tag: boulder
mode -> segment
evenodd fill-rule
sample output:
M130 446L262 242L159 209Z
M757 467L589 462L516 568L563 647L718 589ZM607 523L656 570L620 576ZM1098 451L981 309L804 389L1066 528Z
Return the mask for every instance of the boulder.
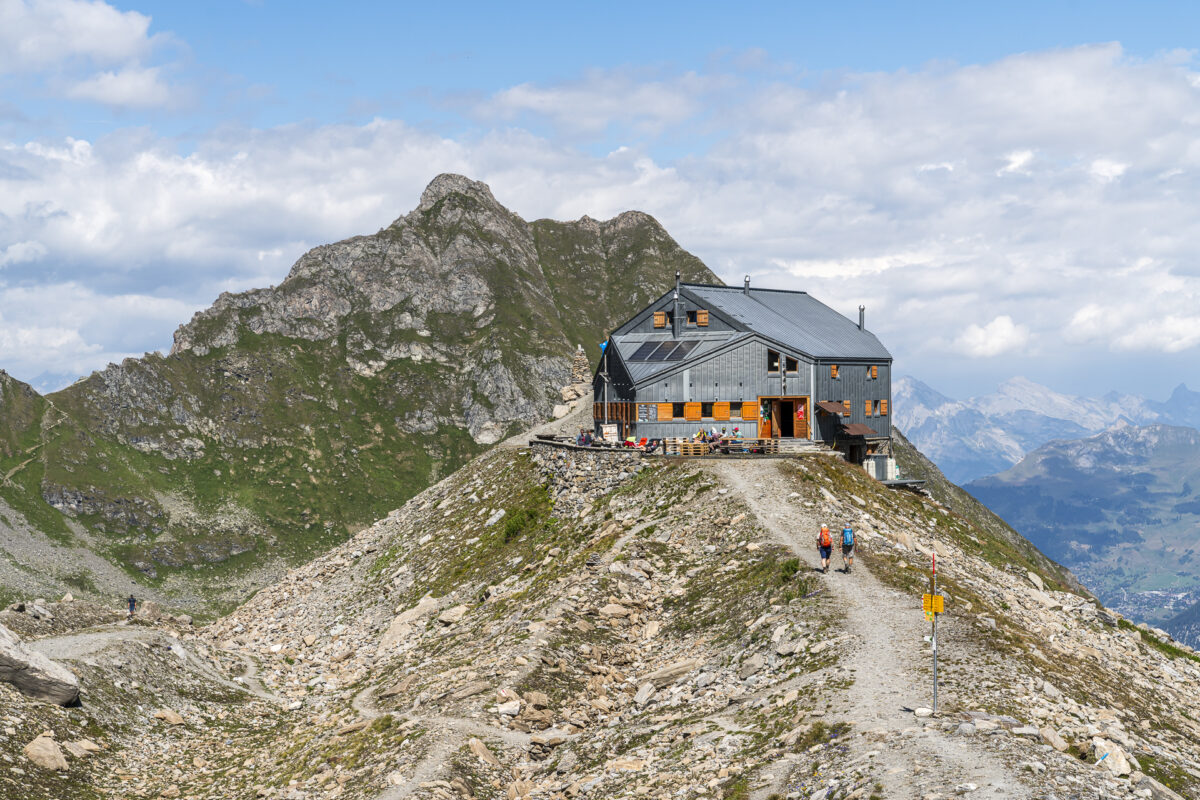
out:
M703 662L698 659L687 659L672 664L650 673L644 677L644 681L651 682L657 689L668 685L701 666Z
M183 717L169 707L163 707L153 713L154 718L159 719L170 725L182 725L184 721Z
M739 671L739 677L743 679L747 678L755 674L761 670L765 664L765 660L762 655L756 653L744 661Z
M448 609L438 616L438 621L445 625L451 625L461 621L468 611L468 605L461 604Z
M1118 777L1130 775L1132 768L1125 753L1120 746L1101 737L1093 737L1092 742L1092 750L1095 762L1106 769L1113 775Z
M60 747L48 733L43 733L25 746L23 750L25 756L38 766L50 770L67 770L68 766L66 759Z
M437 601L430 596L426 595L414 606L398 613L397 617L392 621L393 626L413 623L422 618L428 615L437 609Z
M0 624L0 680L10 683L24 694L37 699L62 705L74 703L79 697L78 679L67 668L51 660L43 654L26 649L15 634Z
M1040 576L1032 571L1027 571L1027 577L1028 579L1038 591L1043 592L1045 591L1044 583Z
M481 761L490 766L499 767L500 763L496 756L492 753L482 741L477 738L471 738L468 743L470 749Z
M1065 752L1069 747L1065 740L1051 727L1047 726L1042 728L1040 732L1042 740L1059 752Z

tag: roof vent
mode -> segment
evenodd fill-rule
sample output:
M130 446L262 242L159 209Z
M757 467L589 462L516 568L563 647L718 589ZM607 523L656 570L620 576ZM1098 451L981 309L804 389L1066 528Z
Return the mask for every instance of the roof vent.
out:
M860 304L859 309L859 318L858 327L860 331L865 330L865 306Z
M744 286L743 290L744 294L749 295L750 289L750 275L745 275L744 280Z

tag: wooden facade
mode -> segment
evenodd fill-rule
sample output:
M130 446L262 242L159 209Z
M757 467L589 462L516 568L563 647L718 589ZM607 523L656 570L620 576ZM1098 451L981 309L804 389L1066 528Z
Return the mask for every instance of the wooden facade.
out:
M700 428L737 429L745 437L797 438L846 447L891 437L891 356L871 332L801 292L679 284L611 333L593 379L596 425L617 423L622 436L654 438L691 436ZM849 425L866 425L871 436L846 434ZM817 403L834 404L843 411L835 414L818 408Z

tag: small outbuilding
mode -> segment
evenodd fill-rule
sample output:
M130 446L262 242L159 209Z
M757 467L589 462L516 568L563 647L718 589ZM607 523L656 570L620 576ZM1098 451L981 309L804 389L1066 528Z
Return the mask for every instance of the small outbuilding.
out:
M860 305L857 323L801 291L751 288L748 277L742 287L681 283L677 273L675 286L611 333L593 379L595 432L634 438L690 438L700 429L737 432L744 438L773 438L822 443L844 452L849 460L860 463L870 454L885 451L891 435L891 354L865 326L865 309Z

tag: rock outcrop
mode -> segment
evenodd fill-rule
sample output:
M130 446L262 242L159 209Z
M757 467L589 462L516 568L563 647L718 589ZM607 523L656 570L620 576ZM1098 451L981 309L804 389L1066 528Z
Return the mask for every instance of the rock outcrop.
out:
M592 349L610 327L671 285L678 269L685 279L712 282L718 279L646 214L628 211L608 221L526 221L499 203L485 184L452 174L432 180L415 209L376 233L315 248L300 257L279 286L222 296L177 330L171 354L127 359L44 399L16 382L0 386L0 471L27 480L14 512L32 527L63 540L79 525L130 568L179 588L179 602L227 602L251 591L282 567L322 552L499 441L570 407L586 391L591 369L580 342ZM206 566L235 561L240 580L205 585Z
M39 653L29 650L23 646L17 636L0 624L0 680L11 684L25 695L49 702L64 705L74 703L79 697L78 680L70 670Z

